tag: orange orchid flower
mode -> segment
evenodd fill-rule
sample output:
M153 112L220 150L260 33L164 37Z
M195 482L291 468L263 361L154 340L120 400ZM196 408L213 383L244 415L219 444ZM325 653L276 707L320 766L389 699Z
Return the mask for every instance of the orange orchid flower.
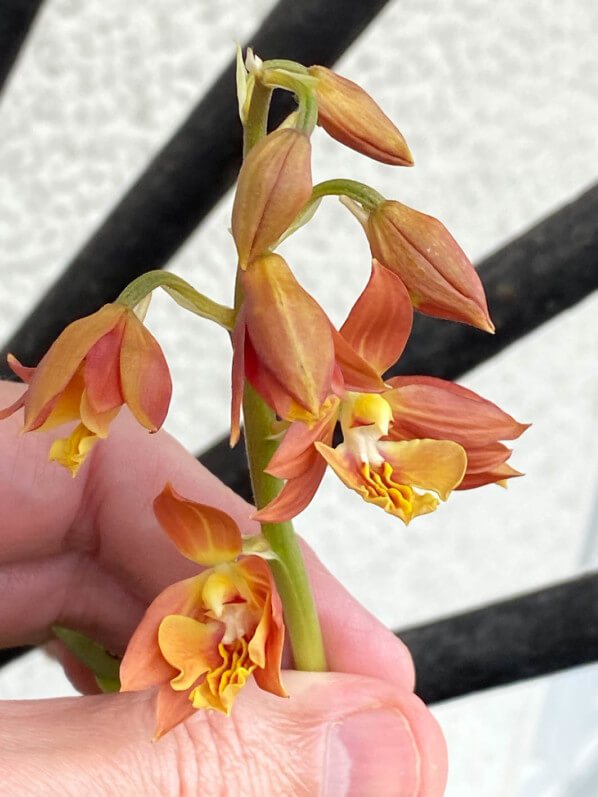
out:
M255 258L247 270L240 273L240 283L244 297L233 332L232 402L231 441L236 443L239 433L239 418L245 377L280 418L289 420L300 419L315 423L330 404L332 395L343 395L345 388L375 391L385 389L379 373L357 353L334 328L322 308L297 282L286 262L276 253Z
M259 556L249 555L237 561L242 552L242 537L237 525L225 512L183 498L168 484L154 502L155 513L164 530L184 556L201 565L213 565L196 576L169 586L153 601L131 639L120 667L121 691L135 691L158 686L156 740L198 709L213 709L229 715L235 699L251 674L260 688L282 697L288 696L279 678L284 635L281 603L267 564Z
M36 368L25 367L11 354L8 359L10 367L29 387L14 404L0 412L0 419L6 418L23 406L25 414L23 432L48 430L76 420L80 422L69 437L55 441L50 450L50 458L68 468L74 477L98 439L107 437L110 425L123 404L127 404L140 424L155 433L164 421L169 405L172 387L168 368L160 346L131 309L124 304L113 303L106 305L95 313L70 324L56 340Z
M364 225L373 257L400 277L408 289L413 305L421 312L442 318L464 322L489 332L494 332L494 326L489 316L483 286L475 269L463 251L441 222L396 201L384 201L363 220L361 212L355 213Z
M325 67L316 65L309 68L309 74L318 80L315 90L318 107L318 124L322 126L330 136L345 145L365 155L381 162L393 165L409 166L413 165L413 159L406 142L401 133L375 102L360 86Z
M343 399L333 398L325 416L310 428L298 422L291 424L267 469L269 473L287 481L279 496L257 513L256 518L265 522L278 522L292 518L307 506L317 489L328 463L345 484L356 491L367 501L381 506L407 523L415 516L433 511L439 503L429 490L445 501L452 490L478 486L494 481L499 483L519 473L505 463L512 452L498 441L518 437L527 427L517 422L493 404L460 386L426 377L398 377L387 382L387 390L379 393L349 391ZM412 312L410 297L401 280L374 260L370 280L341 329L343 338L382 374L400 357L411 330ZM332 448L334 429L340 419L344 442Z

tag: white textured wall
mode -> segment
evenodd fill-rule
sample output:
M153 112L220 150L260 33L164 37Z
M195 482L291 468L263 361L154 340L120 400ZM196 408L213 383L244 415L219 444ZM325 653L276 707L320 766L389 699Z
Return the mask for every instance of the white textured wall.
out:
M339 63L339 70L368 89L404 131L417 161L414 170L396 170L363 159L316 133L314 179L350 175L443 220L472 257L477 260L592 183L598 158L598 52L595 45L598 8L593 0L538 4L535 0L395 0ZM7 336L232 56L234 39L245 40L274 2L250 0L213 3L184 0L87 0L47 0L0 104L0 136L2 291L0 297L0 335ZM318 497L296 524L334 573L377 615L392 626L409 625L550 582L573 572L594 494L597 474L598 358L594 344L598 298L592 297L472 373L463 381L534 427L517 444L512 464L529 474L505 491L492 487L455 496L435 514L420 519L409 528L360 501L329 474ZM452 763L449 797L501 797L515 793L542 701L544 682L504 689L439 707L436 712L448 735ZM225 337L199 320L182 314L160 296L150 310L149 325L163 344L173 371L176 392L166 427L194 451L208 445L227 431L229 350ZM283 247L297 274L338 323L369 276L368 250L357 224L331 199L319 211L314 222ZM229 233L230 195L173 259L171 268L217 300L230 301L235 259ZM0 696L12 697L57 694L64 688L54 671L35 653L28 663L17 662L0 674Z

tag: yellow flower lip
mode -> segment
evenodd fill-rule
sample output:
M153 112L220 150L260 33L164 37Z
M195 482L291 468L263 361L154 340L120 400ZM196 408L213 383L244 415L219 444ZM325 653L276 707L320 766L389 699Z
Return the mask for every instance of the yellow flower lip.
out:
M439 502L437 498L429 493L421 495L415 492L411 486L399 483L393 479L393 467L386 461L377 469L372 469L368 463L362 463L359 471L363 481L361 493L364 500L381 506L386 512L396 515L407 524L417 515L424 514L435 510Z

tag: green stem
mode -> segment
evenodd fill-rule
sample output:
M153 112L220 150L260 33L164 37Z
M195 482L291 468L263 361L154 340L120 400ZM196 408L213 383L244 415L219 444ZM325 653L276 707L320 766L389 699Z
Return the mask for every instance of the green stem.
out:
M262 78L266 84L272 87L281 88L294 93L298 102L297 119L294 127L303 130L309 137L317 124L318 114L318 109L316 97L309 83L317 81L307 75L295 74L279 69L263 69Z
M285 621L291 644L295 666L298 670L323 671L327 669L319 621L301 551L291 521L277 524L262 523L262 532L277 558L268 561L274 576L284 609ZM257 507L262 508L278 495L283 483L278 479L264 472L278 445L277 441L269 439L276 415L265 403L250 384L246 383L243 402L246 444L254 498Z
M194 313L217 323L229 330L233 329L235 318L235 313L233 309L215 302L199 292L183 279L172 273L160 270L152 270L141 275L126 286L116 300L118 302L133 308L139 304L149 293L158 288L162 288L181 306Z
M374 189L362 183L348 179L332 179L318 184L313 188L310 202L328 195L346 196L360 203L366 210L371 211L375 209L381 204L386 201L384 197Z
M243 157L245 158L249 152L258 141L265 137L267 133L267 125L268 115L272 93L272 88L265 86L257 79L251 96L251 100L244 129L244 148Z
M280 69L303 75L309 74L307 67L295 61L284 59L272 59L264 61L263 70L274 69Z
M277 524L262 523L262 532L276 557L268 560L282 602L286 626L296 669L310 671L325 671L327 667L319 621L305 566L292 523L286 522ZM283 485L282 481L266 473L265 470L278 446L278 442L270 438L276 414L246 381L243 399L243 411L247 454L254 498L257 507L262 508L278 495ZM257 81L253 94L244 133L244 157L266 133L270 93L267 97ZM235 295L235 311L239 308L243 298L238 271Z

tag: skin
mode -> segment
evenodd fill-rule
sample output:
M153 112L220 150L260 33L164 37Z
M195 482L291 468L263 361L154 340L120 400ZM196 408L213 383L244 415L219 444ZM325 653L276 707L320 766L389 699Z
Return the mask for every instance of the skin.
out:
M100 696L91 675L54 639L47 646L85 697L37 701L0 702L0 779L7 794L227 795L389 795L441 797L446 779L446 745L434 718L413 693L415 672L406 647L349 595L306 547L305 553L321 619L330 673L283 672L290 700L267 695L250 682L238 698L230 719L212 712L199 712L155 744L151 742L155 724L154 691ZM153 518L152 501L169 479L184 496L219 507L234 517L245 534L258 530L248 518L250 507L210 474L168 434L148 435L124 409L112 426L109 439L98 444L75 480L57 464L45 462L51 441L63 432L18 434L23 422L20 413L0 424L0 562L0 641L3 646L44 643L51 639L50 626L57 622L88 634L114 652L121 653L147 605L168 584L197 572L197 567L178 553ZM15 400L23 386L0 384L0 407Z

